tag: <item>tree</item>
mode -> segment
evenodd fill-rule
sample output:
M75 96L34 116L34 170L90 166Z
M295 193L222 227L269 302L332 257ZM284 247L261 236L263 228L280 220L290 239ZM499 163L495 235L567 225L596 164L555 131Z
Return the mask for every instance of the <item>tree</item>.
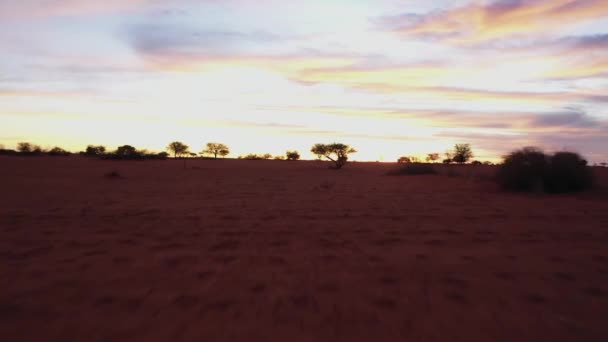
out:
M341 169L345 165L348 160L348 156L349 154L357 152L356 150L348 145L340 143L334 143L330 144L316 144L311 147L311 152L319 157L319 158L324 157L334 162L336 169ZM333 158L332 155L336 155Z
M286 155L287 160L293 161L301 159L300 158L300 154L296 151L288 151L287 150Z
M397 161L399 163L411 163L411 161L410 157L404 156L400 157Z
M403 156L399 158L397 162L400 163L419 163L420 161L421 160L417 157L413 156Z
M266 160L272 159L273 156L269 153L265 153L267 154L262 155L262 158Z
M184 143L177 141L173 141L175 142L171 142L167 147L167 151L168 150L173 153L174 157L175 158L179 157L188 153L189 153L189 146L184 144Z
M141 155L137 150L135 147L128 145L124 145L118 147L114 154L117 158L124 159L136 159L140 157Z
M224 149L223 149L219 151L219 155L223 157L221 158L225 158L229 153L230 155L230 152L228 148Z
M428 155L427 153L426 161L431 163L436 161L439 160L439 153L429 153Z
M453 161L457 163L463 164L473 157L473 153L471 149L470 144L456 144L454 148L453 155Z
M29 153L33 152L33 148L34 148L32 144L28 142L21 142L17 144L17 151L21 153Z
M216 160L218 155L224 157L230 153L229 148L228 146L222 143L212 142L210 142L206 144L206 148L200 153L203 154L210 154L214 156L214 160L215 158Z
M70 152L69 152L62 148L58 147L55 147L48 151L48 153L49 155L54 156L65 156L70 155Z
M105 154L106 150L106 149L104 146L100 145L96 146L92 145L88 145L85 151L85 155L90 156L100 156Z

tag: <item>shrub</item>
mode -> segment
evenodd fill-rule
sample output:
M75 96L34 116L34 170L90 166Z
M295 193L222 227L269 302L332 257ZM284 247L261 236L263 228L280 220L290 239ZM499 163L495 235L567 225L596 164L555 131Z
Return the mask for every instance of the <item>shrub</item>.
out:
M296 151L288 151L287 150L286 155L287 160L293 161L301 159L300 158L300 154Z
M67 156L71 155L71 153L59 147L55 147L48 151L48 155L53 156Z
M88 145L84 153L84 155L89 156L102 156L105 154L106 150L106 149L104 146L100 145L96 146L92 145Z
M590 188L593 183L593 175L585 160L578 154L571 152L558 152L549 157L539 149L530 147L512 152L506 156L497 173L497 181L505 190L524 191L544 191L552 193L558 193L580 191Z
M390 175L413 175L434 174L438 173L431 165L418 163L408 163L403 166L399 167L399 168L389 172Z
M570 152L556 152L550 159L550 166L545 178L545 187L546 191L554 193L574 192L589 189L593 183L593 176L592 171L587 165L587 161L576 153Z
M540 150L533 147L527 147L520 150L515 151L504 157L504 161L497 172L497 182L505 189L519 191L530 191L543 189L544 176L548 168L548 157Z

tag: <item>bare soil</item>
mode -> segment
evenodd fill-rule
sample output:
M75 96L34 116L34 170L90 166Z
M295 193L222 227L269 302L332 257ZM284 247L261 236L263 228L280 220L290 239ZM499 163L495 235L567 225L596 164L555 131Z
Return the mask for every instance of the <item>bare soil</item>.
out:
M337 172L321 162L189 160L184 170L182 161L105 161L78 157L36 158L0 157L0 335L3 341L490 341L608 341L608 197L602 192L560 196L511 194L499 191L486 177L464 176L453 173L431 176L386 176L392 165L377 163L351 163ZM608 173L597 171L603 181Z

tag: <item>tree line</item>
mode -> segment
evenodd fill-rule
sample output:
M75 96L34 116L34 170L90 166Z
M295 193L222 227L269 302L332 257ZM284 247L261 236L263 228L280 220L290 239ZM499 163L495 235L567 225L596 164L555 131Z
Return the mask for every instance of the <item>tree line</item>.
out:
M207 143L199 153L190 152L190 147L182 142L178 141L173 141L166 146L167 152L150 152L144 149L137 149L130 145L123 145L112 151L108 151L104 145L88 145L85 150L76 154L97 157L104 159L140 160L159 159L165 159L171 156L175 158L191 158L200 156L206 158L218 159L218 157L224 158L230 154L230 149L225 143L213 142ZM332 162L335 169L340 169L347 163L349 154L358 152L353 147L342 143L331 143L327 144L317 143L312 146L310 151L320 160L325 159ZM474 155L470 144L455 144L454 148L444 153L445 158L441 159L441 153L428 153L424 159L425 163L464 164L470 162L474 165L494 165L490 162L471 161ZM16 150L6 149L0 144L0 155L19 155L34 156L38 155L61 156L68 156L74 154L60 147L55 147L48 149L44 149L38 145L28 142L21 142L16 145ZM288 150L284 155L273 155L269 153L261 154L249 154L238 156L237 159L254 160L284 160L293 161L301 159L300 152ZM422 163L422 159L415 156L400 156L396 162L404 164ZM608 163L603 162L595 165L606 167Z

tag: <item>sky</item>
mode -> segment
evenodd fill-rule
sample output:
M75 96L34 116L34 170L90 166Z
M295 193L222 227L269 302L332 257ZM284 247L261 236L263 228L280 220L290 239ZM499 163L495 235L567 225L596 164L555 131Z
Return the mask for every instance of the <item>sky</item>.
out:
M283 154L287 150L299 150L304 158L313 158L309 150L314 143L343 142L356 148L355 160L394 161L402 155L422 156L434 152L443 153L457 143L471 143L476 159L495 161L510 150L533 145L551 151L567 149L581 153L592 162L608 161L608 0L500 0L496 1L332 0L283 1L275 0L0 0L0 145L13 149L18 142L29 141L45 147L61 146L72 151L81 151L89 144L102 144L110 148L125 144L160 152L173 140L183 141L198 153L210 140L229 144L233 156L251 153Z

